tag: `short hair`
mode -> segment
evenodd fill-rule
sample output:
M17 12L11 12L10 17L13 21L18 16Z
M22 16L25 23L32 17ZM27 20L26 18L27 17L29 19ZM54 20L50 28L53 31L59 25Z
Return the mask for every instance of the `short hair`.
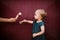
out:
M42 17L41 20L44 20L47 14L47 12L43 9L38 9L35 11L39 11Z

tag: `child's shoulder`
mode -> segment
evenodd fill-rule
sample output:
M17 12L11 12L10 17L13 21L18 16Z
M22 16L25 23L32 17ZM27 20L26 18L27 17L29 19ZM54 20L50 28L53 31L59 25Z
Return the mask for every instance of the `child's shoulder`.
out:
M44 24L43 20L42 22L39 22L40 27L41 26L44 25Z
M36 20L33 20L33 23L36 23Z

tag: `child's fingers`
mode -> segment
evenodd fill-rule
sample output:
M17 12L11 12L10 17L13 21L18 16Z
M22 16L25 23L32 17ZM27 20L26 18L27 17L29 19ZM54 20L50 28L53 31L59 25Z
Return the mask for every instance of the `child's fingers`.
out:
M21 25L23 22L27 22L26 21L25 19L19 22Z
M26 22L28 20L25 19L22 21Z
M22 21L18 22L21 24L24 22Z

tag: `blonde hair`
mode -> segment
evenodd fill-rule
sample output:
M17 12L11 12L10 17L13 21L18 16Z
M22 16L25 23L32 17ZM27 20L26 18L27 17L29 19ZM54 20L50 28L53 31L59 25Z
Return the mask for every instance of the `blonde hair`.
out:
M45 10L43 9L38 9L35 11L39 11L39 13L42 17L41 20L44 20L47 14Z

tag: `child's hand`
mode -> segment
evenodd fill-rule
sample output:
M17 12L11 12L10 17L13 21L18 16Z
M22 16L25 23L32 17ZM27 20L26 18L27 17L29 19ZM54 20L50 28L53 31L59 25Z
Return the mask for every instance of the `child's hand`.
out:
M33 39L34 38L37 36L35 32L33 35Z
M18 23L22 24L23 22L27 22L27 20L23 19L25 20L23 20Z

